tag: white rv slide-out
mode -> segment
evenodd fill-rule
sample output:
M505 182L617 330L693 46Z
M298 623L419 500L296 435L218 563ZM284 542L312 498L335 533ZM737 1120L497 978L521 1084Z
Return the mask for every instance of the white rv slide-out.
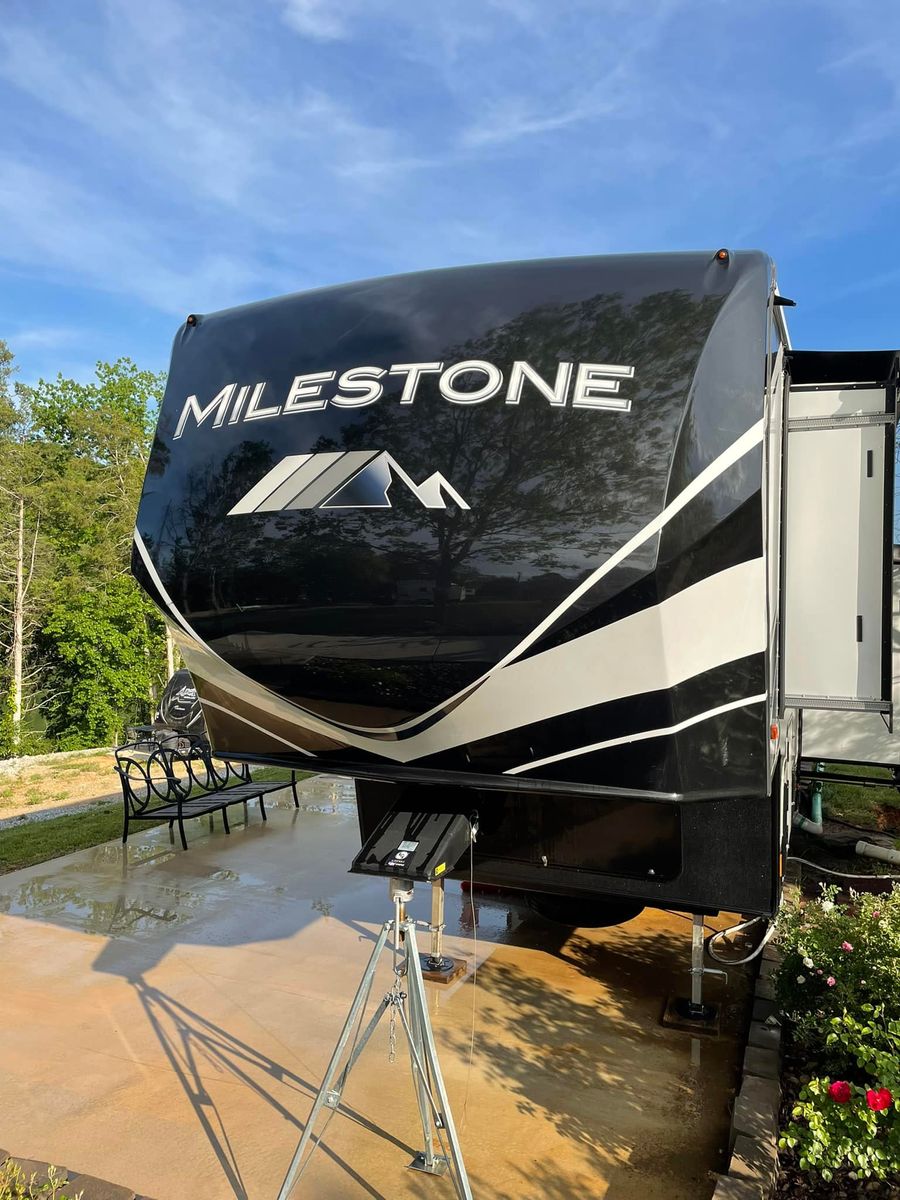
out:
M803 712L802 729L802 753L805 758L826 762L889 766L900 771L900 729L885 720L882 714L869 712L840 712L810 709ZM894 546L892 610L892 692L895 713L900 712L900 546Z

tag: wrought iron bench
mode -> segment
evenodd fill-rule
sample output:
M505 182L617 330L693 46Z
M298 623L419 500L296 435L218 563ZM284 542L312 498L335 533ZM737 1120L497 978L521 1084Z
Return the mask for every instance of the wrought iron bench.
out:
M134 821L168 821L170 833L177 822L183 849L187 849L184 820L221 811L224 832L231 834L226 810L232 805L243 804L245 821L248 817L247 803L251 800L258 800L263 821L267 820L264 795L291 787L295 806L299 808L295 771L289 780L258 782L252 780L249 766L214 758L208 750L193 741L187 750L174 743L158 745L148 751L148 744L145 738L115 749L116 769L122 785L124 809L123 844L127 842L130 823Z

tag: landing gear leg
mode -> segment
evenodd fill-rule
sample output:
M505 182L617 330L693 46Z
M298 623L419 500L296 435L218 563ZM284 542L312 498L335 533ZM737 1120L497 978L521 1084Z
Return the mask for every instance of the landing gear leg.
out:
M690 997L673 997L668 1000L662 1020L664 1025L693 1032L717 1034L719 1027L719 1006L703 1002L703 975L717 975L727 978L725 971L704 966L704 920L701 914L692 914L691 966L691 986Z

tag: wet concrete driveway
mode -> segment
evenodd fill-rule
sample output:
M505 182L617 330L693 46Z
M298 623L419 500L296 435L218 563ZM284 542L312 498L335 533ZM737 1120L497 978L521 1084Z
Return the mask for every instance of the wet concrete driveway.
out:
M346 874L358 837L350 786L319 778L303 784L304 808L273 807L266 827L252 809L249 825L210 836L205 821L189 822L190 851L174 851L163 828L133 835L126 852L113 843L0 877L0 1142L13 1153L46 1159L124 1183L159 1200L274 1200L379 926L389 915L386 884ZM746 978L733 970L728 986L710 985L710 997L723 1000L723 1036L703 1040L659 1026L665 995L688 987L689 921L682 915L651 912L612 930L574 931L549 925L496 895L469 896L452 882L447 888L448 949L479 968L449 988L427 985L443 1069L476 1200L708 1200L725 1147L746 1002ZM350 1114L339 1113L293 1196L323 1200L451 1200L452 1184L405 1169L421 1139L405 1050L388 1062L388 1025L384 1021L344 1092ZM428 889L418 888L413 912L428 917ZM391 974L386 960L378 989L386 990Z

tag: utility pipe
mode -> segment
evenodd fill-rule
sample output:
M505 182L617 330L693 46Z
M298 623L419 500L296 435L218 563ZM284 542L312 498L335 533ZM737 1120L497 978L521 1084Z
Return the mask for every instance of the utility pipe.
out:
M894 864L900 864L900 851L891 847L886 847L862 840L856 842L855 853L860 856L867 857Z

